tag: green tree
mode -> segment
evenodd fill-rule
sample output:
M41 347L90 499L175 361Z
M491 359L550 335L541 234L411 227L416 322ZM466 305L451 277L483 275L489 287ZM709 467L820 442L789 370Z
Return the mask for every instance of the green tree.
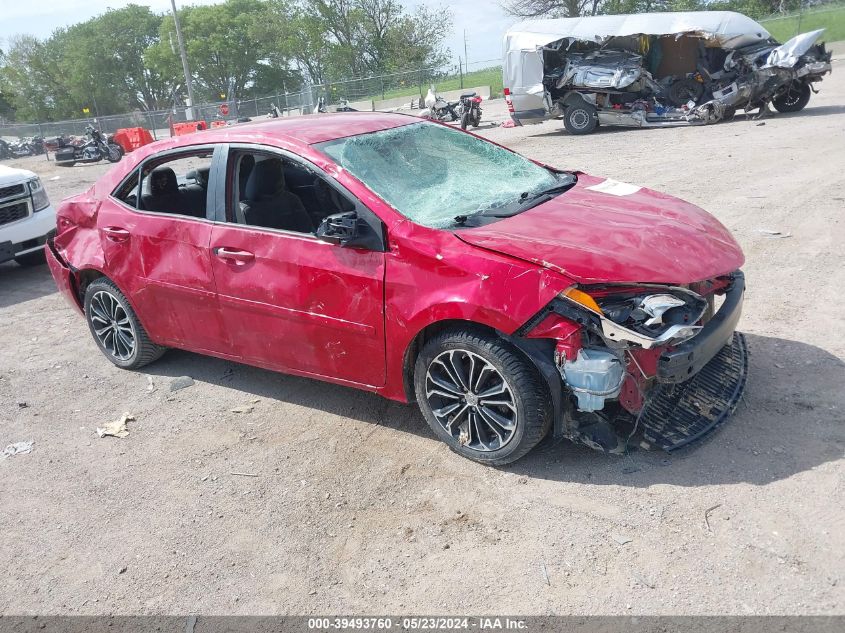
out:
M1 72L18 116L30 119L44 120L83 116L82 108L88 108L92 114L112 114L138 108L149 109L160 107L166 102L172 80L157 73L145 64L144 55L150 45L157 41L161 18L146 7L130 5L121 9L109 11L88 21L57 30L44 42L28 35L14 38Z
M391 71L442 65L447 59L447 52L443 46L445 37L451 29L451 13L447 10L432 10L422 5L409 14L397 0L304 0L299 4L294 26L301 28L299 37L292 35L292 51L300 67L307 69L313 81L323 82L329 76L335 80L353 77L363 77ZM318 73L311 73L311 65L317 66Z
M72 109L71 101L68 97L60 68L61 54L57 46L51 46L28 34L11 37L10 45L2 71L3 81L8 91L7 99L16 113L16 118L20 120L53 120Z
M229 98L230 87L235 96L242 96L247 87L256 87L269 92L276 91L284 78L295 79L293 74L285 71L288 63L275 38L269 36L267 25L271 18L271 4L261 0L228 0L222 4L186 7L178 11L190 66L195 81L194 90L197 98L218 100L223 93ZM162 21L159 42L150 48L146 60L163 76L181 76L181 63L175 47L176 37L174 20L168 15ZM256 86L257 79L268 82L268 85Z
M15 109L12 100L12 93L6 79L5 69L7 64L7 59L4 52L0 49L0 121L13 120L15 116Z
M143 109L155 109L166 106L174 81L170 74L163 75L145 63L145 52L158 41L162 17L152 12L148 7L131 4L124 8L110 11L90 21L90 38L85 43L87 58L101 74L105 73L107 77L105 83L121 95L121 100L131 107Z

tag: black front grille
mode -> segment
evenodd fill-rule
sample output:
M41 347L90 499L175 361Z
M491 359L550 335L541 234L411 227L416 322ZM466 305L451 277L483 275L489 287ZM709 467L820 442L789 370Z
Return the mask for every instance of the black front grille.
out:
M687 382L670 385L659 385L645 406L640 423L647 444L671 451L682 447L714 430L733 413L744 391L748 368L747 350L744 335L735 331L732 341L727 345L699 372Z
M15 196L25 193L25 184L16 184L4 187L0 187L0 201L4 200L3 199Z
M0 207L0 225L7 224L27 217L28 213L28 204L25 200L16 204Z

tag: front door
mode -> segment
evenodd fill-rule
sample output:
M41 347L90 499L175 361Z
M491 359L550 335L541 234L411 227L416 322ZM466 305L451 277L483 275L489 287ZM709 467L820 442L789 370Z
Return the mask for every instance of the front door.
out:
M279 153L230 149L227 222L213 225L210 245L211 261L223 320L234 349L245 361L272 368L379 387L385 383L384 291L385 260L383 251L349 248L320 241L312 233L321 218L357 205L311 166Z

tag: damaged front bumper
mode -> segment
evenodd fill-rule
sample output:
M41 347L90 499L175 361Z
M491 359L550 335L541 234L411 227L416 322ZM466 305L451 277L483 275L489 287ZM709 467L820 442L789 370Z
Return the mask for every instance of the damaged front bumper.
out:
M732 284L725 293L725 299L719 310L704 326L695 337L662 353L657 364L657 381L663 383L680 383L690 379L705 367L731 339L741 316L745 287L744 275L740 270L733 274Z
M721 281L724 285L718 289L725 299L710 319L697 312L683 336L677 326L667 326L661 335L650 339L643 334L611 322L597 305L591 310L566 297L558 297L516 333L530 338L530 331L548 318L562 318L581 327L573 335L557 342L555 359L562 381L561 411L555 428L556 434L609 453L623 453L635 445L669 451L685 446L713 430L733 412L743 393L748 369L747 354L743 336L735 330L741 315L745 288L744 273L737 271ZM679 335L676 341L666 342L673 331ZM694 294L682 288L671 288L674 292ZM711 294L708 302L712 310L716 298ZM657 287L645 285L644 289L652 293Z

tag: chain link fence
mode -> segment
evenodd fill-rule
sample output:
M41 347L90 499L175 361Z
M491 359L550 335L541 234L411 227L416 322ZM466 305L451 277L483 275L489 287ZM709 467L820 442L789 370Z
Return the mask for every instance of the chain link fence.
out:
M356 79L348 79L307 86L301 91L243 98L236 100L202 103L191 108L181 105L164 110L148 111L139 110L123 114L95 116L63 121L35 123L0 123L0 137L22 138L38 136L47 138L63 134L83 136L87 125L93 125L105 133L112 133L121 128L143 127L149 129L156 139L168 137L170 124L194 120L204 120L209 123L215 120L235 120L267 116L275 105L283 117L311 113L321 97L328 108L345 102L376 101L407 96L409 102L419 103L430 85L448 78L462 77L467 69L455 68L425 68ZM475 66L488 62L475 62Z

